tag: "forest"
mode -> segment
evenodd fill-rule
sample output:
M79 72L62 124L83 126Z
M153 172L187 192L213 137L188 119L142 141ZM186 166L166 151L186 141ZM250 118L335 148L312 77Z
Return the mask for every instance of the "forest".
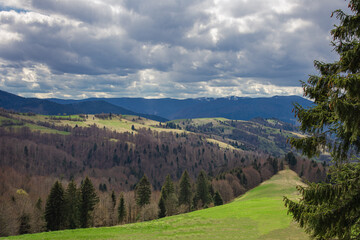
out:
M212 206L222 201L226 203L269 178L287 165L311 181L320 181L326 177L325 165L299 158L295 162L288 156L280 158L258 151L246 151L235 148L223 148L207 140L206 136L200 133L186 131L178 132L153 130L145 127L141 128L132 126L134 131L120 132L95 125L86 126L70 125L56 125L50 122L35 121L36 115L29 114L30 120L24 120L19 113L1 110L0 143L0 223L2 236L24 233L24 220L26 232L37 232L47 230L44 216L49 195L55 183L62 184L64 193L69 186L82 186L84 179L89 179L98 198L91 214L91 221L86 226L111 226L119 223L118 208L123 203L124 214L121 218L121 223L127 223L148 220ZM189 204L185 206L179 203L182 197L180 180L186 170L189 177L189 185L192 193L197 193L199 178L204 178L208 199L200 201L200 194L191 194ZM140 206L137 201L137 187L144 175L148 179L150 192L149 201ZM43 126L55 131L48 133L36 130L35 126ZM164 194L163 186L171 180L170 194ZM78 121L90 116L81 115L70 121ZM92 118L105 119L105 115L96 115ZM58 117L52 116L51 120L56 122ZM163 207L163 214L158 213Z

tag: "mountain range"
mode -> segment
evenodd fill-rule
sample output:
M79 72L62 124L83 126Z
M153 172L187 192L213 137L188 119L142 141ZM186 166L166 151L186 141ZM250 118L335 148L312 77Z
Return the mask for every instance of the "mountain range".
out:
M86 113L90 114L103 113L112 113L130 115L136 115L159 121L179 119L201 118L212 117L222 117L237 120L248 120L259 117L264 118L275 118L288 123L296 124L296 120L292 111L293 107L293 103L298 103L306 108L314 103L304 98L297 96L277 96L266 98L259 98L237 97L215 98L174 99L168 98L156 99L134 98L91 98L79 100L68 100L52 98L48 99L26 98L20 97L0 90L0 107L17 111L26 112L31 112L48 115Z
M22 97L0 90L0 107L11 110L22 112L30 112L39 114L50 115L60 115L64 114L68 115L75 114L89 114L110 113L128 115L133 115L140 116L157 121L164 122L168 120L158 116L134 112L130 110L112 104L102 100L84 101L79 101L73 102L66 104L62 104L52 101L44 99L32 98L26 98Z

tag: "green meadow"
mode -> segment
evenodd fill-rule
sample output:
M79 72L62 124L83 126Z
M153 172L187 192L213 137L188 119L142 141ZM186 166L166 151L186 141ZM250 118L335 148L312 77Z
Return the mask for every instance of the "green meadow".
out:
M282 200L284 195L297 199L295 185L303 184L295 173L289 170L283 170L273 177L229 204L165 218L158 220L112 227L69 230L9 237L4 239L118 239L222 239L242 239L246 240L257 239L265 240L268 239L300 239L309 239L307 235L292 220L291 216L288 216Z

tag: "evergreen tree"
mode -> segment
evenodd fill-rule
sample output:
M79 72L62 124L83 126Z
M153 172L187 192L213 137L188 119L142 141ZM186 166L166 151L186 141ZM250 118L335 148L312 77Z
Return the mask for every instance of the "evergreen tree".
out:
M47 229L52 231L62 229L65 227L66 217L65 212L66 206L64 196L64 190L60 182L56 181L52 188L51 187L50 193L47 199L45 211L45 215L46 225Z
M125 219L126 215L125 201L124 198L123 193L120 194L120 199L118 209L118 221L121 225Z
M217 190L214 195L214 205L216 206L223 205L223 200L219 192Z
M317 184L313 183L306 187L297 187L302 196L299 202L284 198L285 204L295 220L309 233L316 239L360 239L360 165L358 159L351 159L352 153L359 154L360 144L360 59L360 0L349 0L349 6L351 10L350 15L339 9L332 13L340 20L340 25L335 27L331 32L335 49L340 56L339 60L333 63L324 63L315 61L315 67L320 71L320 76L310 76L307 83L303 83L305 95L314 101L314 105L309 108L304 108L299 105L295 105L295 112L301 124L300 129L308 136L301 139L291 139L291 144L308 156L316 155L325 147L330 151L335 163L330 172L331 178L331 184L321 183ZM350 159L352 163L347 163Z
M72 180L68 185L65 194L66 212L66 216L67 228L74 229L79 227L80 225L80 193L78 189L77 188L76 183Z
M177 205L178 200L175 194L175 190L174 185L171 179L170 175L167 175L163 186L161 190L161 197L159 201L159 217L163 215L170 216L176 213L178 204Z
M80 212L80 224L82 228L85 228L89 226L91 222L92 217L91 214L94 209L95 205L98 203L99 199L96 193L92 183L88 177L86 177L81 186L81 191Z
M290 166L295 166L297 164L297 160L294 154L292 153L294 152L290 152L286 154L285 157L286 163L287 161Z
M358 137L360 134L360 77L359 73L360 69L360 45L359 41L360 35L359 25L360 4L360 0L350 0L349 6L353 14L347 14L341 10L336 10L333 14L339 19L341 24L335 27L332 31L334 49L340 56L339 60L332 63L324 63L316 60L314 64L316 69L320 72L320 76L316 75L309 76L307 83L303 82L304 95L313 100L315 104L309 108L304 108L300 105L296 104L294 110L301 124L299 129L308 134L307 137L298 139L292 138L290 142L294 147L301 150L308 156L313 156L319 154L325 147L331 152L334 159L339 161L348 159L349 150L359 151L360 141ZM336 136L335 141L327 136Z
M189 210L190 210L191 200L192 195L190 178L188 173L187 170L185 170L182 175L182 176L180 180L179 201L180 206L182 204L189 206Z
M206 207L211 201L211 198L209 190L209 185L206 173L202 170L199 175L197 179L196 186L196 198L198 201L201 200L202 206L202 207Z
M163 197L165 201L169 195L170 197L170 194L174 194L175 192L174 185L171 179L170 175L167 175L165 181L165 182L161 190L161 194Z
M146 175L144 175L140 180L136 186L135 191L136 201L137 205L141 207L145 205L150 203L151 191L151 186Z
M159 202L158 207L159 205L159 212L158 217L161 218L165 217L166 216L166 212L165 201L163 196L161 196Z
M112 191L111 196L112 203L112 207L115 208L116 204L116 197L114 191Z

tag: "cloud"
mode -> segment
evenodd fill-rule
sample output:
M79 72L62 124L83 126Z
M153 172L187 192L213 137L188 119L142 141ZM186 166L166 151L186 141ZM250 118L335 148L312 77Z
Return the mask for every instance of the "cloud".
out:
M331 50L329 30L333 27L335 19L330 19L331 11L340 8L346 8L346 3L335 0L241 0L237 1L223 0L169 1L145 0L81 0L77 1L63 0L59 1L23 0L6 1L0 0L0 89L27 96L78 98L100 96L122 97L218 97L230 95L247 96L263 96L296 94L301 95L299 80L306 80L308 74L314 73L313 60L333 61L336 56Z

